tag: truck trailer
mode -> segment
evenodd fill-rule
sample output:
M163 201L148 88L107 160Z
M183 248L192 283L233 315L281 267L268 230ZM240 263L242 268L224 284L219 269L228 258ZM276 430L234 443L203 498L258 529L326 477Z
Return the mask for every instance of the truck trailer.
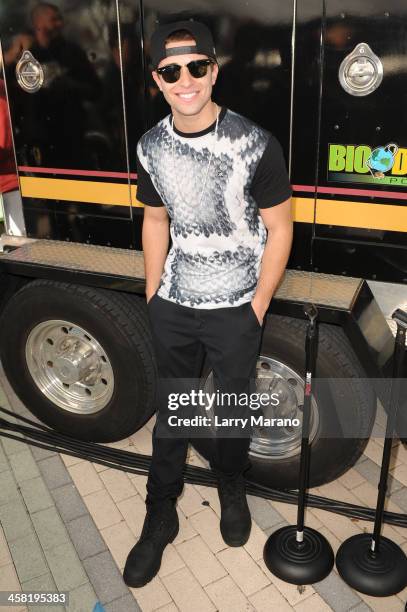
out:
M0 359L14 391L34 415L49 426L80 439L101 442L117 441L139 430L154 413L156 373L145 301L145 280L141 239L143 206L137 199L136 146L140 136L170 111L150 74L149 39L157 24L189 18L205 22L213 32L220 69L213 100L249 118L274 134L282 144L293 189L294 242L287 270L267 312L257 370L257 387L275 390L282 399L279 416L301 419L304 396L305 303L314 303L319 310L318 379L330 381L315 392L312 404L310 486L331 482L353 466L362 453L372 432L380 390L373 381L389 379L395 332L390 319L393 309L407 305L407 126L405 93L407 80L406 4L401 0L363 2L359 0L234 0L173 0L60 0L54 3L3 0L0 28L3 82L11 123L18 192L4 198L5 230L0 239ZM301 440L300 428L258 429L254 428L250 448L251 467L248 477L261 484L288 489L297 485ZM207 459L212 452L213 437L192 439L193 446ZM210 363L205 364L201 376L203 389L214 384ZM399 421L399 437L406 438L407 419L405 412ZM351 423L352 435L344 435L344 423Z

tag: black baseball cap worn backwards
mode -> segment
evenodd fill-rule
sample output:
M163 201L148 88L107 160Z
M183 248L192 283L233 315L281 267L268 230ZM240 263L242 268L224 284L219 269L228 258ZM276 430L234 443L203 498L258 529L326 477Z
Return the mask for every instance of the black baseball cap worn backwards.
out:
M196 53L206 55L216 61L216 53L213 38L211 33L207 26L200 22L192 20L184 20L162 25L155 30L151 38L151 60L154 71L162 59L175 55ZM174 48L166 49L165 42L169 35L178 30L186 30L190 32L192 37L197 43L193 45L186 45Z

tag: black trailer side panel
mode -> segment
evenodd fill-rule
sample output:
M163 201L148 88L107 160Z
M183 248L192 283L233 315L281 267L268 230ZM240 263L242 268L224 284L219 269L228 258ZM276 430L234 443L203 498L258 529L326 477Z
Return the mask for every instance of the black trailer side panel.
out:
M102 5L92 0L84 0L74 3L64 0L55 6L38 3L34 6L26 0L16 3L11 0L5 0L2 6L0 35L4 56L5 70L27 232L29 237L70 240L134 248L136 241L131 221L132 215L122 81L122 68L126 103L132 108L127 125L134 143L145 129L143 114L144 102L144 83L141 58L140 13L138 3L121 14L119 29L116 1L109 0ZM29 92L19 85L16 76L16 67L25 50L29 50L43 74L43 84L38 90Z
M319 190L316 217L313 269L331 273L362 276L366 278L397 282L407 282L407 226L406 219L407 187L407 41L406 36L407 6L404 0L391 0L384 2L366 2L362 0L326 0L326 18L323 29L324 51L319 179ZM376 90L365 96L352 95L341 86L338 74L342 62L360 43L366 43L383 65L383 80ZM383 167L369 167L369 157L376 148L378 162L383 152Z
M312 270L313 227L315 212L318 158L319 152L320 126L322 48L321 42L322 26L322 4L320 0L297 1L294 25L294 58L291 148L291 181L294 193L293 205L295 210L294 217L299 220L295 225L294 243L289 263L289 268Z

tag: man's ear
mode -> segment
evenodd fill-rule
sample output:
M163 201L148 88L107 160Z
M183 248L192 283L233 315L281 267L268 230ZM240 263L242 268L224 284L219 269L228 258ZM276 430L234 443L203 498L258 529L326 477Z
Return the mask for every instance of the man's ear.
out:
M218 74L219 70L219 67L217 63L213 64L212 65L212 76L211 74L212 80L212 86L214 86L217 79Z
M159 88L161 92L162 90L160 79L158 74L155 69L152 72L152 76L158 88Z

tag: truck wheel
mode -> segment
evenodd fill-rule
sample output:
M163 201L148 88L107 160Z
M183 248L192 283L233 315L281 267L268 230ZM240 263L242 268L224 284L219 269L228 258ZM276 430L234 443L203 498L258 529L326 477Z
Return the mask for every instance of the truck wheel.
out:
M317 384L312 406L310 432L311 450L309 486L316 486L332 481L348 470L362 454L372 430L376 409L376 397L358 361L341 328L320 323L316 378L331 379L328 384ZM286 400L279 405L274 416L297 418L302 424L302 413L305 360L304 346L305 342L306 321L275 315L269 315L265 326L257 369L257 393L271 388ZM246 475L249 480L274 488L285 489L294 489L298 487L299 464L301 441L301 427L271 429L253 427L249 454L251 467ZM204 458L210 459L214 449L214 437L192 439L192 444ZM204 375L203 384L209 388L212 383L212 374L208 368ZM332 437L335 432L348 430L342 437Z
M154 384L156 375L147 316L144 300L132 295L91 287L39 279L25 285L8 301L0 319L0 357L7 377L15 392L28 409L45 424L61 432L83 440L109 442L123 439L141 427L154 413Z

